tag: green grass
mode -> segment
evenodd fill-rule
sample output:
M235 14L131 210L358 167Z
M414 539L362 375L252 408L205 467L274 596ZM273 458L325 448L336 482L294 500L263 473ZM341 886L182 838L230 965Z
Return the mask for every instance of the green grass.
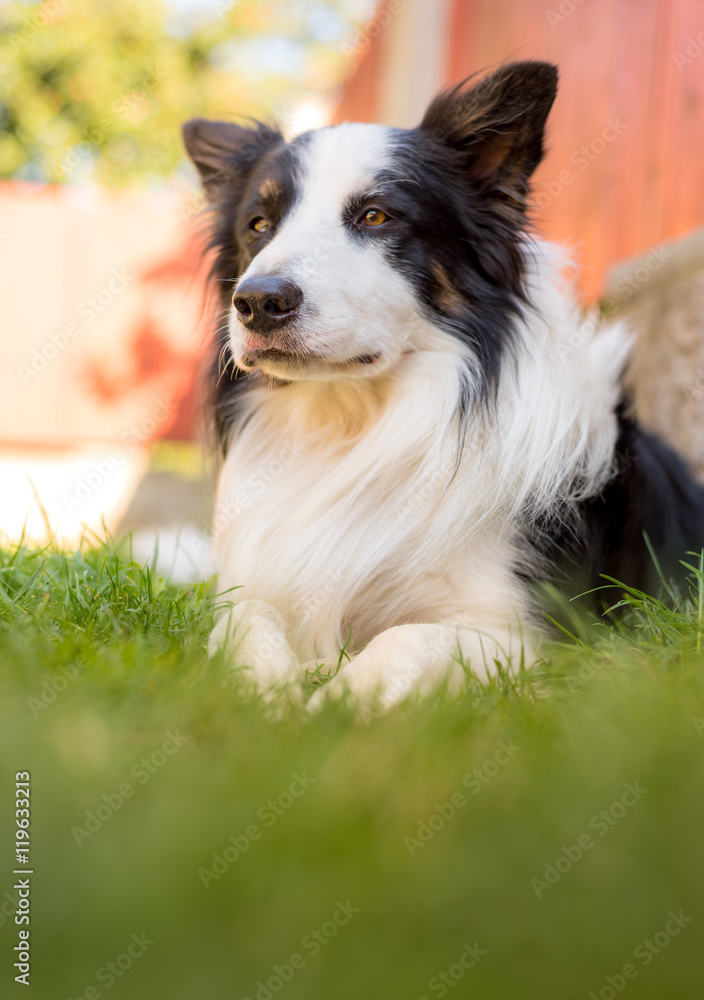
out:
M279 719L218 661L207 662L205 649L216 600L204 586L175 588L103 548L66 554L20 550L0 555L0 994L22 995L13 977L14 776L18 770L32 773L32 995L43 998L266 1000L270 993L256 984L279 974L288 981L270 995L295 1000L416 1000L423 997L543 1000L612 996L608 975L628 1000L699 998L704 937L704 573L694 560L692 592L677 596L674 610L637 592L628 594L621 626L585 628L547 652L544 664L448 700L438 697L363 724L342 704L311 717L290 706ZM153 942L113 983L107 964L125 954L133 934ZM551 886L546 870L581 840L590 845ZM458 965L466 944L485 952L470 970ZM670 910L692 919L666 942ZM638 946L660 933L650 954ZM359 910L347 919L338 902ZM458 981L433 978L447 969Z

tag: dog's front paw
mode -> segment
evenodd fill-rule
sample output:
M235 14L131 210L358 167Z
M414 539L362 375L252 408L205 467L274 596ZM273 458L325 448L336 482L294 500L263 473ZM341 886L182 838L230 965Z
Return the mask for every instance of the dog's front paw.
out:
M378 635L327 684L314 694L308 703L310 709L315 712L329 699L349 698L363 715L369 715L373 710L386 711L415 693L426 694L446 680L450 690L457 691L461 685L464 675L457 658L459 651L457 629L450 626L426 625L398 625Z
M286 637L284 620L275 608L263 601L249 600L236 605L215 626L209 640L209 655L213 657L220 649L225 649L234 666L241 667L250 672L260 690L269 697L286 688L295 691L292 685L299 680L300 669Z
M364 716L385 711L415 694L427 694L444 684L448 693L453 694L461 690L466 680L466 666L478 679L485 680L496 672L498 662L510 670L523 661L530 662L533 655L532 648L520 631L508 626L483 629L467 625L443 624L408 624L390 628L376 637L307 703L312 712L318 710L326 700L348 697Z

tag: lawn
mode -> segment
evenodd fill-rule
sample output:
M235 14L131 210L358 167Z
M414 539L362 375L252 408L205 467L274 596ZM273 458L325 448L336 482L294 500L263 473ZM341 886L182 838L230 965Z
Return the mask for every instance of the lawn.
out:
M545 663L449 700L439 697L363 723L343 704L311 716L292 706L272 713L223 662L206 660L205 646L218 601L210 587L172 587L103 547L66 555L20 549L0 554L0 724L2 805L0 811L0 936L2 996L23 995L12 968L19 929L16 925L14 790L16 772L31 772L31 995L43 998L198 1000L361 1000L415 1000L435 997L532 1000L627 997L674 1000L701 997L704 944L704 580L700 573L674 610L631 594L622 626L595 626L546 650Z

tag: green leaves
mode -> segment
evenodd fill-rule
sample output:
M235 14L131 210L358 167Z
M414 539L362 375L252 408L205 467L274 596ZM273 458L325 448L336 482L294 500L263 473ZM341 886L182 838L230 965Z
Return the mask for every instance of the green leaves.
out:
M279 0L240 0L236 3L204 5L200 18L179 21L173 8L156 0L46 0L33 6L13 0L0 6L0 178L18 177L64 184L89 178L102 184L121 185L138 181L153 183L171 175L184 159L179 127L189 117L285 117L293 101L313 91L330 89L340 78L346 65L341 48L317 42L311 27L313 0L294 7ZM248 76L247 67L223 58L229 45L265 44L274 26L279 36L286 33L306 56L305 79L292 79L273 68Z

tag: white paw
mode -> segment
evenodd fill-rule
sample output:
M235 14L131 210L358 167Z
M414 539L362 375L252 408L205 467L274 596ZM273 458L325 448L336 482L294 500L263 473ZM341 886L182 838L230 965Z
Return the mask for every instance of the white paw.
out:
M485 679L496 670L495 661L514 666L520 661L521 640L509 629L498 629L492 634L481 629L455 625L411 624L391 628L374 638L363 651L346 664L335 678L313 695L307 705L312 712L319 710L327 699L339 699L347 696L368 716L371 709L384 712L415 694L426 695L444 683L450 695L459 692L467 679L461 660L480 678Z
M210 636L208 649L210 657L225 646L234 665L248 669L252 674L260 690L271 695L300 679L300 669L286 637L284 620L272 606L263 601L249 600L236 605L217 623Z
M459 690L464 676L457 659L459 648L457 630L450 626L418 625L404 625L389 629L372 640L365 649L344 666L335 678L317 692L307 704L312 711L318 710L327 698L338 699L348 695L354 704L366 711L373 707L385 711L416 693L425 694L446 680L451 690Z

